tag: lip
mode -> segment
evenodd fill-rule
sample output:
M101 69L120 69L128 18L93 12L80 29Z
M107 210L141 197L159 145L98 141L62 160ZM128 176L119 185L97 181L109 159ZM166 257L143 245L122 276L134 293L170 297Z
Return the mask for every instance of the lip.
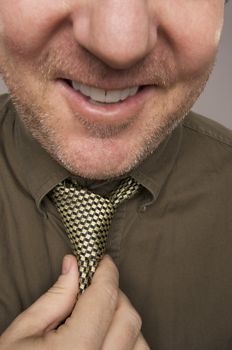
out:
M95 105L90 102L88 97L86 97L78 91L76 91L65 81L61 79L58 79L55 81L59 88L61 93L67 101L74 113L81 115L81 117L86 119L90 122L99 123L107 123L114 124L126 122L136 115L143 108L146 101L152 93L158 87L154 86L146 86L140 91L136 95L128 97L127 99L119 103L103 105Z

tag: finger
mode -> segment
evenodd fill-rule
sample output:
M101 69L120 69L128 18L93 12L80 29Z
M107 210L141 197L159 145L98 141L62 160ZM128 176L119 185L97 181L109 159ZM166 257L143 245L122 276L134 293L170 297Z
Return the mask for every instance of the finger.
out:
M118 300L118 270L110 257L105 256L99 265L93 279L92 283L80 297L67 324L68 330L67 334L70 336L70 329L74 330L72 335L80 349L86 349L90 345L94 345L96 349L100 349L116 309ZM61 327L61 331L64 332L64 327Z
M20 339L36 335L40 336L41 335L49 330L53 329L70 314L75 304L78 291L78 270L76 258L70 255L68 255L63 258L62 273L56 283L52 287L24 312L18 316L7 330L7 333L12 332L12 337Z
M142 334L140 333L136 343L133 349L134 350L151 350L149 346L145 340Z
M141 319L139 315L132 305L127 297L120 291L119 294L119 300L117 308L113 320L109 329L103 345L102 350L128 350L133 349L139 337L142 323Z

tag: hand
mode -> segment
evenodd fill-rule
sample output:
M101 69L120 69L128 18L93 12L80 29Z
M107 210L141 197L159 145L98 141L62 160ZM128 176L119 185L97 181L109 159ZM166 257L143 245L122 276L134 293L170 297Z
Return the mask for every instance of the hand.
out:
M119 290L118 283L118 272L112 260L107 256L104 257L95 274L92 283L82 295L77 298L78 294L78 271L76 258L68 254L63 260L62 273L58 280L49 291L41 297L25 311L17 317L0 338L0 350L45 350L49 349L60 350L66 349L73 350L150 350L140 331L141 327L141 319L130 303L126 296Z

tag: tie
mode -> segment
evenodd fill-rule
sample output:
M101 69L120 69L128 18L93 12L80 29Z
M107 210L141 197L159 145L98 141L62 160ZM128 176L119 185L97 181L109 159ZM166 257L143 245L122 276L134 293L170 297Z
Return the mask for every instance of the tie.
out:
M82 293L89 285L99 262L104 254L108 233L115 210L122 202L132 197L138 190L140 186L135 180L129 177L121 182L118 188L110 194L108 198L103 197L77 185L70 180L66 180L55 187L51 193L51 198L60 214L68 236L71 242L74 253L78 259L80 278L80 292Z

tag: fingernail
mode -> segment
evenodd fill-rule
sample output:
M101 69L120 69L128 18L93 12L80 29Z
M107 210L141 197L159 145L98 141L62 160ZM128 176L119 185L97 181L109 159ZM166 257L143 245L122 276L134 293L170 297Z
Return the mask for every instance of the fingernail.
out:
M71 263L72 261L70 256L66 255L63 259L62 268L62 274L64 275L69 273L71 267Z

